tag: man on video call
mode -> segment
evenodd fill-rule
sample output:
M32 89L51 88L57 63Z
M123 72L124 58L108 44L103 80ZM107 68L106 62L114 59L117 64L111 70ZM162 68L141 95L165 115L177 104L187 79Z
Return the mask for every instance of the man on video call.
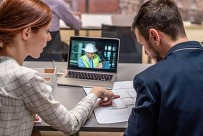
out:
M85 55L81 56L78 61L78 65L79 67L90 68L102 68L101 58L100 58L98 54L96 54L97 50L95 47L95 45L91 43L88 43L85 48L84 51L85 51Z

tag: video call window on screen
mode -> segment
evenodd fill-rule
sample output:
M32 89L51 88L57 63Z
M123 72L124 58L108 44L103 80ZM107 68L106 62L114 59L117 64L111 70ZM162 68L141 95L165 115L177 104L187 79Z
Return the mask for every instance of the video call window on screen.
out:
M100 67L92 67L87 64L87 67L83 67L84 68L94 68L111 69L115 69L117 64L117 57L118 47L115 42L107 42L99 41L101 42L95 41L81 41L73 40L71 44L70 51L70 65L76 67L81 67L83 66L80 66L80 62L84 56L92 56L90 55L94 54L94 58L98 57L96 58L98 59L94 62L92 62L92 65L96 63L100 63ZM93 53L91 52L88 52L88 49L95 51L97 51ZM85 46L90 45L91 48L88 48ZM94 47L91 47L92 46Z

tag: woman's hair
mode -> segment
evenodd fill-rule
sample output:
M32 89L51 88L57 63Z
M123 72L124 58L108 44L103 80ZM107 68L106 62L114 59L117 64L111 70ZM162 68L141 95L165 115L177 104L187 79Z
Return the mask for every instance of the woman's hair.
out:
M21 32L24 28L30 27L33 32L37 32L38 30L39 29L49 24L51 20L52 13L49 7L44 3L40 0L3 0L0 4L0 44L6 44L13 40L17 33Z
M156 29L170 36L172 40L176 40L179 36L183 37L186 36L182 19L181 15L178 8L176 4L173 0L149 0L141 6L139 11L137 15L134 19L132 26L132 29L138 28L138 29L140 33L145 39L146 40L148 40L149 34L149 30L152 28Z

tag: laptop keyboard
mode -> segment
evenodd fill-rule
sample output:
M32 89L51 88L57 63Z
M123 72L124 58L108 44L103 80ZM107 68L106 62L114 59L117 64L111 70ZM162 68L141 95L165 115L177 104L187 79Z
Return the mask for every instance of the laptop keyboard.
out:
M66 76L66 77L71 78L87 79L94 80L106 81L110 81L112 79L113 75L107 74L103 74L93 73L81 72L69 71Z

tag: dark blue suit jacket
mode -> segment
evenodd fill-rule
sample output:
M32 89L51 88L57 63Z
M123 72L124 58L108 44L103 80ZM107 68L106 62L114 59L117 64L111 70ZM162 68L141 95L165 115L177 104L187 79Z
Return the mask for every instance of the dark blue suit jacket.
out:
M129 118L128 127L125 131L124 135L127 136L203 136L203 50L202 45L198 42L193 41L189 41L177 45L170 49L167 54L165 59L152 66L134 77L134 87L137 92L137 97L135 105Z

